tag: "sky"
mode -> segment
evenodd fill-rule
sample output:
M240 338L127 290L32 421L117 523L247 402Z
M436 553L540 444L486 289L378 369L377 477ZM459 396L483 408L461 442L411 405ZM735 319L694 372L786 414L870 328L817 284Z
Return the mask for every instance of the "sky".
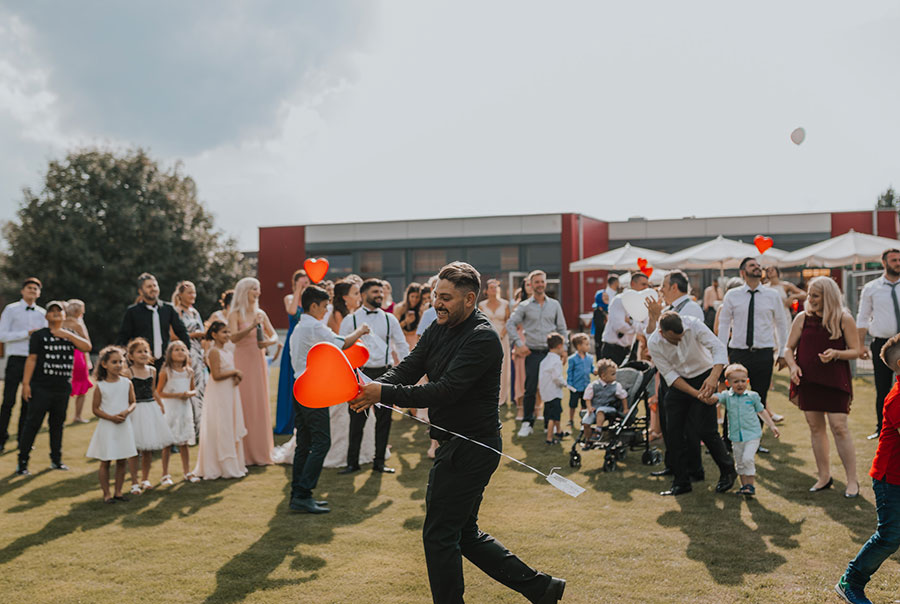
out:
M258 226L575 211L606 220L868 209L888 186L900 187L900 4L892 1L849 3L830 0L752 3L646 1L634 3L571 0L552 3L527 0L385 1L323 0L319 2L209 0L118 3L82 0L67 2L0 0L0 220L13 220L23 187L39 188L47 161L83 146L142 147L167 167L180 160L222 229L237 238L243 250L257 250ZM798 147L788 137L796 127L804 127L807 139Z

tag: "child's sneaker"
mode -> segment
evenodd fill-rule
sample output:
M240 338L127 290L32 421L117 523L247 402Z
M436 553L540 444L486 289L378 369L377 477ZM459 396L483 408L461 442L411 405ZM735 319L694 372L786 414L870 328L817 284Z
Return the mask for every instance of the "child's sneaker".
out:
M866 597L863 589L854 587L852 586L842 577L834 588L837 594L846 602L850 604L872 604L872 602Z
M739 494L747 497L751 497L755 496L755 486L750 484L746 484L741 487L737 492Z

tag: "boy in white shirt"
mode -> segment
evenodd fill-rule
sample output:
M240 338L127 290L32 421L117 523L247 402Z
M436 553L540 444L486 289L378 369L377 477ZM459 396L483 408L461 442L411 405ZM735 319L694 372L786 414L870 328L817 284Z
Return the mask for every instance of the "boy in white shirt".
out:
M559 430L562 411L561 401L563 389L566 385L563 370L563 360L566 356L565 340L559 333L553 332L548 335L547 342L549 352L541 362L539 368L538 388L541 398L544 402L544 417L547 423L547 445L559 443L561 438L567 435Z

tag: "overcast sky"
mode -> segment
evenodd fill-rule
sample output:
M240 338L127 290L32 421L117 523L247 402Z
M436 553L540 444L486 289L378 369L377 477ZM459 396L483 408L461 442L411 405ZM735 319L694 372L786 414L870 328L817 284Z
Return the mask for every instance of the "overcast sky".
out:
M24 186L38 186L47 160L79 145L144 146L165 165L181 159L220 225L250 251L257 248L257 226L560 211L573 211L615 221L639 214L648 218L871 208L882 189L900 183L900 3L894 2L676 2L388 1L170 1L116 3L76 0L65 2L0 0L0 219L12 219ZM793 128L805 127L807 140L798 147L788 137Z

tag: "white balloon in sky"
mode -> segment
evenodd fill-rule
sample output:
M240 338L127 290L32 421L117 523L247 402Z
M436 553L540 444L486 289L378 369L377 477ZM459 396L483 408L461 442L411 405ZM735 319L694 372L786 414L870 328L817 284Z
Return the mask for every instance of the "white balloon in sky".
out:
M790 135L791 141L797 145L800 145L805 139L805 130L801 127L794 129Z

